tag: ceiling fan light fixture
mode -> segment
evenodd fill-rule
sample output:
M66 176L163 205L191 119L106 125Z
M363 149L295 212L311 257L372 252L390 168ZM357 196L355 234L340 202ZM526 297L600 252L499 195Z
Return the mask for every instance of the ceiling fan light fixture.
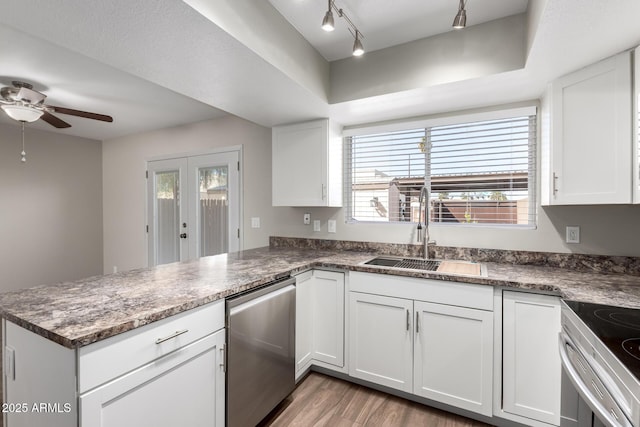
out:
M5 112L9 117L17 121L24 122L33 122L37 120L43 115L43 111L33 108L21 105L4 104L0 106Z
M462 29L466 27L466 17L465 2L464 0L460 0L459 7L458 11L455 17L452 25L454 29Z

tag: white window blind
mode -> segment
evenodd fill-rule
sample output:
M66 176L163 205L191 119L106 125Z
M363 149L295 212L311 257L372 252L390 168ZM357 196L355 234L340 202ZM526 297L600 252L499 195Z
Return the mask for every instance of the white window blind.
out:
M535 226L535 191L536 115L528 115L447 125L346 137L345 192L347 221L417 222L419 218L418 199L421 187L426 184L430 190L430 222L453 224L485 224L521 226Z

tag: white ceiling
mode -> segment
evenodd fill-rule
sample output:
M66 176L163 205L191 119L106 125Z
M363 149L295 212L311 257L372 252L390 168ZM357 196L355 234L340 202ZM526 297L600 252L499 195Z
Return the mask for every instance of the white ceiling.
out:
M304 87L280 69L183 2L174 0L89 2L80 0L0 0L0 85L6 85L16 78L28 81L46 94L51 104L111 115L115 122L110 124L69 116L60 117L74 125L70 129L58 130L38 121L35 127L99 140L222 116L227 112L265 126L330 116L344 126L540 98L548 81L560 75L640 44L640 1L634 0L528 0L543 10L523 69L476 79L413 89L329 105L326 100ZM338 0L365 35L365 46L370 51L440 31L449 31L458 0ZM525 7L526 0L468 0L468 25L494 17L515 13ZM298 12L305 5L317 11L302 13L313 25L293 24L327 35L319 29L326 5L324 0L270 0L280 8ZM336 41L335 49L344 50L339 56L350 55L352 42L348 37L345 42ZM253 0L216 0L220 4L250 7ZM396 23L386 28L381 21L387 16ZM16 124L11 121L0 114L0 122ZM438 4L438 12L425 11ZM345 29L342 20L336 25Z
M73 127L65 129L56 129L42 120L27 125L34 128L100 140L222 116L227 114L215 108L147 81L51 43L5 26L0 25L0 86L11 86L12 79L33 83L34 89L47 95L46 104L109 115L115 119L113 124L67 115L55 114ZM0 114L0 123L18 125L4 114Z
M342 9L364 36L363 45L368 52L451 31L453 20L458 10L459 0L335 0L336 7ZM328 7L328 2L323 0L268 0L316 49L328 62L351 56L354 38L349 32L347 23L334 12L335 30L329 33L321 29L321 23ZM497 19L526 12L528 0L468 0L466 4L467 18L467 27Z

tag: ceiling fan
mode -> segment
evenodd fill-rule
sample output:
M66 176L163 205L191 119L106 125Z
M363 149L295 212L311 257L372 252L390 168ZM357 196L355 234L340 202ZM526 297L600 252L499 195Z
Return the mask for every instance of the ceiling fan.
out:
M31 84L20 81L12 81L12 87L9 86L0 88L0 107L12 119L22 122L33 122L41 118L46 122L57 128L70 128L70 124L52 114L56 113L69 115L107 122L114 122L111 116L82 111L68 108L43 104L46 97L43 93L34 90Z

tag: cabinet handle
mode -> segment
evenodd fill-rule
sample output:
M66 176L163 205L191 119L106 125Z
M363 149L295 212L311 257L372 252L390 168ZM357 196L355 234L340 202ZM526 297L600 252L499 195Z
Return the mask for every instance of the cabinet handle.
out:
M410 314L408 308L406 311L406 330L409 331L410 327Z
M322 200L326 200L327 195L327 191L326 186L325 184L320 185L322 186Z
M554 197L556 195L558 191L557 187L557 183L558 177L554 171L553 174L553 193Z
M416 312L416 333L419 333L419 312Z
M220 366L224 374L225 372L226 374L226 354L224 345L220 347L221 357L221 361Z
M155 342L156 344L160 344L166 341L170 340L188 332L190 330L186 329L183 329L185 330L178 331L166 337L162 338L158 338Z

